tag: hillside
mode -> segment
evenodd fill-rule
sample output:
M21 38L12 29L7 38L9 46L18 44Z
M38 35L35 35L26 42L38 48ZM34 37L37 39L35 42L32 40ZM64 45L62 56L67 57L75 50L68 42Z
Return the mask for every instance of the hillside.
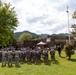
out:
M28 33L32 35L32 36L36 36L40 38L44 37L50 34L41 34L39 35L35 33L33 33L29 31L24 31L22 32L18 32L14 33L15 35L15 37L17 40L19 36L24 33Z
M50 35L48 34L41 34L39 35L35 33L28 31L24 31L20 32L15 32L14 35L15 33L15 37L17 40L19 36L24 33L28 33L32 35L32 36L36 36L40 38ZM68 33L61 33L59 34L50 34L53 36L68 36Z
M67 33L61 33L57 34L52 34L52 36L69 36L69 34ZM70 35L72 36L71 33Z
M32 35L33 36L37 36L37 34L27 31L21 31L23 32L18 32L14 33L15 35L16 40L20 35L24 33L28 33Z

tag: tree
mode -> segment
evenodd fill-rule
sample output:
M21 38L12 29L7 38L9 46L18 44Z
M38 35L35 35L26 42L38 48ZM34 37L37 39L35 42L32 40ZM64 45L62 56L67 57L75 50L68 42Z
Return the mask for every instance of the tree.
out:
M76 24L74 24L70 27L72 28L72 33L74 36L75 38L76 36Z
M76 24L72 24L71 26L72 30L72 34L73 34L75 38L76 36ZM76 19L76 12L75 10L72 16L73 19Z
M28 33L24 33L20 35L18 39L18 40L22 42L22 41L27 40L31 40L32 39L32 35Z
M40 37L37 36L32 36L32 39L36 39Z
M2 3L2 1L0 0L0 45L3 46L7 45L9 42L9 40L14 39L14 34L13 33L16 28L18 25L18 21L16 13L14 10L14 6L13 8L10 3Z
M70 61L71 58L71 54L72 56L75 52L75 50L73 44L66 44L64 47L65 52L67 56L67 58L68 56Z
M73 19L76 19L76 12L75 10L72 16Z

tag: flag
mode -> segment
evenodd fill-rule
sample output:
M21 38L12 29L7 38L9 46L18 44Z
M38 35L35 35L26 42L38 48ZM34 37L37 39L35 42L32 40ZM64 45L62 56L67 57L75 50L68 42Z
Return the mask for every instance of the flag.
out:
M67 5L67 11L69 7Z
M68 13L70 11L67 10L66 12Z
M67 14L69 12L68 9L69 7L67 5L67 12L66 10Z

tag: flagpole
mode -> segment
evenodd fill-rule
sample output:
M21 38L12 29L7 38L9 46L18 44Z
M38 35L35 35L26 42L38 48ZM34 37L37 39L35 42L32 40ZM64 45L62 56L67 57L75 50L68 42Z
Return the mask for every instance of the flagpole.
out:
M69 7L67 5L67 12L68 24L68 35L69 33L68 37L69 37L68 41L70 44L70 31L69 20L69 10L68 9Z

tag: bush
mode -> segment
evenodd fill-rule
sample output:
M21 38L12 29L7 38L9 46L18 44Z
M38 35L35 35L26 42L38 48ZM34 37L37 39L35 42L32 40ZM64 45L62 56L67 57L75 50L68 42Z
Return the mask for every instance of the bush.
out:
M71 58L71 54L72 56L75 52L75 50L73 44L66 44L64 47L65 52L66 54L69 58L70 60Z

